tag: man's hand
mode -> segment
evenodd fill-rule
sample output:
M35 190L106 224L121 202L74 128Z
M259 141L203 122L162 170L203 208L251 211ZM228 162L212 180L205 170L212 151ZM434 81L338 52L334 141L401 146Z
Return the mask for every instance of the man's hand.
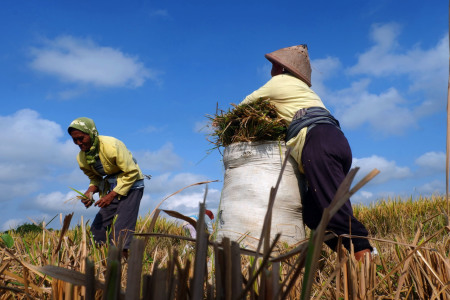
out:
M118 194L116 192L112 191L105 196L98 200L95 204L95 206L97 206L101 208L107 207L114 199Z
M81 202L86 206L84 207L88 208L94 203L93 196L94 193L98 192L98 187L93 185L92 184L84 194L87 197L85 198L81 198L80 196Z
M87 209L88 208L95 202L93 200L84 198L81 198L81 201Z

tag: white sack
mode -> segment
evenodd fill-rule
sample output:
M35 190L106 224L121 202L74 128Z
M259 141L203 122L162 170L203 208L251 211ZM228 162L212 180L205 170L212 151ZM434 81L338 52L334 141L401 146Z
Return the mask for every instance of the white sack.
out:
M285 155L286 149L285 145L276 141L234 143L225 148L223 158L225 169L225 174L218 215L217 237L220 241L225 235L232 240L239 241L241 245L252 249L256 249L260 236L267 208L271 187L275 187ZM275 199L272 218L271 239L272 241L276 233L282 233L281 240L290 245L294 244L305 238L304 224L302 218L301 193L299 186L304 186L304 180L298 171L297 162L290 156Z

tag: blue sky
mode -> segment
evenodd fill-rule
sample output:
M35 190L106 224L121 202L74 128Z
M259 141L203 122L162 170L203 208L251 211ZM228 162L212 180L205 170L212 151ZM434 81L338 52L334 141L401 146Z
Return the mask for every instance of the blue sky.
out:
M144 172L154 177L147 183L140 214L146 215L166 196L192 183L207 180L220 180L210 185L207 206L214 210L218 207L223 177L223 168L219 151L208 153L212 146L206 139L207 114L215 114L216 105L226 110L266 82L270 75L270 65L263 54L285 47L304 43L308 44L312 67L312 87L340 122L353 150L354 166L360 166L359 178L377 167L382 173L353 198L352 202L368 204L381 198L428 196L445 192L445 137L448 70L448 3L444 1L201 1L16 1L4 0L0 12L0 128L0 189L0 229L4 230L30 220L48 221L58 213L76 212L76 221L82 213L86 219L92 219L98 209L63 202L75 196L68 186L84 191L88 185L87 179L78 168L76 157L78 150L67 134L66 127L74 119L83 115L94 119L101 134L120 138L135 155ZM196 212L205 187L193 187L167 200L162 207L188 214Z

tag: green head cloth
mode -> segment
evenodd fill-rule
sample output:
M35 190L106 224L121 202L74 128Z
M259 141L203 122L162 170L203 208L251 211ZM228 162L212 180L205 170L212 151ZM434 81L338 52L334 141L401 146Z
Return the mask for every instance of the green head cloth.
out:
M95 125L94 121L92 119L85 117L80 117L71 122L68 128L69 135L71 128L78 130L89 135L91 140L92 144L91 148L85 153L88 164L94 164L96 159L99 155L99 145L98 132Z

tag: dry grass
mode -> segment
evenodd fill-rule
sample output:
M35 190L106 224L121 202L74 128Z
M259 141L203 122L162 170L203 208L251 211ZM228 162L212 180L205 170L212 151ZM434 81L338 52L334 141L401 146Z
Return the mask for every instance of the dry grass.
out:
M233 108L226 111L218 110L214 116L207 116L211 122L213 132L211 133L212 139L210 142L214 144L215 148L227 146L233 143L242 142L250 142L270 140L276 141L285 139L286 129L286 125L282 119L277 114L275 106L270 104L268 100L259 100L250 104L238 105L232 104Z
M70 223L71 216L66 216L62 231L49 231L44 229L38 234L20 235L9 231L13 246L0 241L0 299L54 298L59 299L100 299L106 295L108 299L203 299L303 299L450 299L450 262L449 258L450 240L441 208L445 202L442 196L405 201L388 199L367 207L355 206L355 215L368 226L372 241L380 254L364 263L357 262L345 251L334 253L324 246L320 237L325 238L319 229L311 234L311 240L292 248L276 243L261 241L261 255L240 248L236 243L225 240L221 243L209 242L207 234L199 234L195 241L188 238L178 224L159 217L143 230L152 234L143 235L133 242L130 258L126 261L120 258L120 252L114 247L93 247L90 242L89 230L83 223L71 230L64 231ZM200 226L203 222L197 222L198 232L205 232ZM343 189L343 195L353 190ZM145 223L140 220L137 230Z
M426 220L429 220L423 224L423 232L434 232L446 226L446 219L443 210L446 206L446 202L444 198L439 196L434 196L429 198L420 197L414 201L411 197L407 199L403 199L399 198L395 199L382 199L368 206L364 206L358 205L354 206L354 213L357 218L363 220L364 224L373 235L388 238L393 238L397 235L403 236L406 233L416 232L420 224ZM415 236L409 236L408 241L412 241ZM442 238L444 234L437 238Z

